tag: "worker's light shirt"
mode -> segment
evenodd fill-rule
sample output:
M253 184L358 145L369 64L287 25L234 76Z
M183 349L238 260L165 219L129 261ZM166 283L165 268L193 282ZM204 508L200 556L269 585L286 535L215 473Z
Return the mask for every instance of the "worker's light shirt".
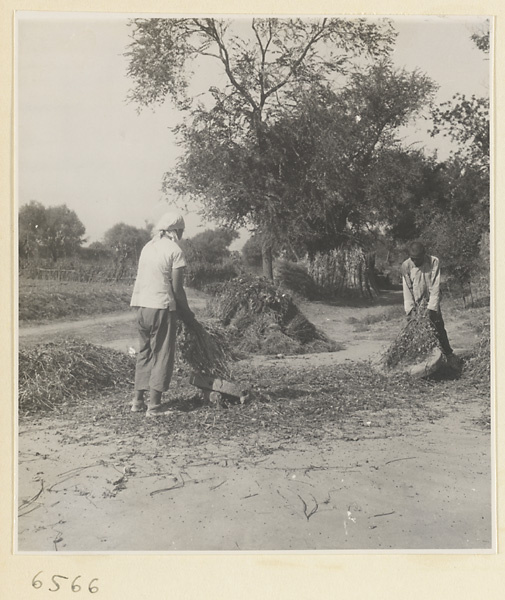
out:
M438 258L433 256L426 256L421 266L418 268L410 258L403 262L401 269L402 273L404 304L407 315L413 308L424 300L427 302L427 309L435 311L439 311L440 305L440 271Z
M177 243L168 237L156 236L145 245L140 256L137 274L130 305L140 307L163 309L167 308L171 311L176 310L176 302L172 285L172 269L185 267L186 263L181 249Z

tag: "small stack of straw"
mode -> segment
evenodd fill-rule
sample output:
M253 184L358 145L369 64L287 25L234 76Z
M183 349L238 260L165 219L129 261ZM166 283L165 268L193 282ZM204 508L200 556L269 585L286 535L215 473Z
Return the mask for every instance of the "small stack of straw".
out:
M420 361L431 353L436 348L441 348L436 332L435 328L429 318L426 306L419 306L411 316L391 345L384 353L381 361L386 369L392 369L398 366L411 364Z
M135 363L127 354L78 340L65 340L43 344L29 349L21 349L19 353L19 409L33 411L44 409L53 409L67 401L76 401L107 390L128 389L134 380Z

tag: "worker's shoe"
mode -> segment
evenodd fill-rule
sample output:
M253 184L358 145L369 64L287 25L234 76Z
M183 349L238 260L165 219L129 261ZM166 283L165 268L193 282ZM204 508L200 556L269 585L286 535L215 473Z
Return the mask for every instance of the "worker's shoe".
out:
M144 401L144 391L140 390L136 390L135 392L135 396L131 406L131 411L134 412L142 412L146 410L146 405Z
M455 371L457 371L461 370L461 362L459 358L453 353L450 354L446 356L447 364L449 367Z
M151 406L147 407L146 417L154 417L154 418L162 416L166 416L172 412L168 404L164 403L165 404L160 404L155 406Z

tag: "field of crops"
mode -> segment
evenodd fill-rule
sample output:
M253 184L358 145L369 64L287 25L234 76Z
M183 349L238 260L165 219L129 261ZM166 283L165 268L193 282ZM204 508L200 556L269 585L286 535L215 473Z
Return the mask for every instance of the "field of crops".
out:
M128 309L131 296L132 284L121 282L117 283L111 282L72 282L31 279L20 278L19 283L19 322L41 322L59 319L70 319L97 314L119 311Z

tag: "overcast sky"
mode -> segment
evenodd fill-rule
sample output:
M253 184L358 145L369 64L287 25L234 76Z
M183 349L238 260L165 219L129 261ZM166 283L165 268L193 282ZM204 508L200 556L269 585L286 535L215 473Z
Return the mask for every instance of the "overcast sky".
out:
M179 151L169 128L177 122L178 115L169 103L137 114L135 106L124 101L133 82L126 76L127 60L123 55L129 40L127 16L67 13L17 13L17 197L19 206L35 199L46 206L65 204L76 212L85 227L88 242L100 240L107 229L119 222L141 227L167 209L160 189L163 173L173 166ZM470 40L471 34L485 28L485 18L437 17L395 17L395 26L399 33L393 59L398 66L412 70L418 67L440 85L436 101L448 100L457 92L482 96L489 95L490 60ZM445 158L448 152L448 143L441 138L430 139L426 134L426 122L420 119L407 132L409 142L418 142ZM186 213L187 238L213 225L201 221L196 212ZM203 89L210 83L201 79L196 83Z

